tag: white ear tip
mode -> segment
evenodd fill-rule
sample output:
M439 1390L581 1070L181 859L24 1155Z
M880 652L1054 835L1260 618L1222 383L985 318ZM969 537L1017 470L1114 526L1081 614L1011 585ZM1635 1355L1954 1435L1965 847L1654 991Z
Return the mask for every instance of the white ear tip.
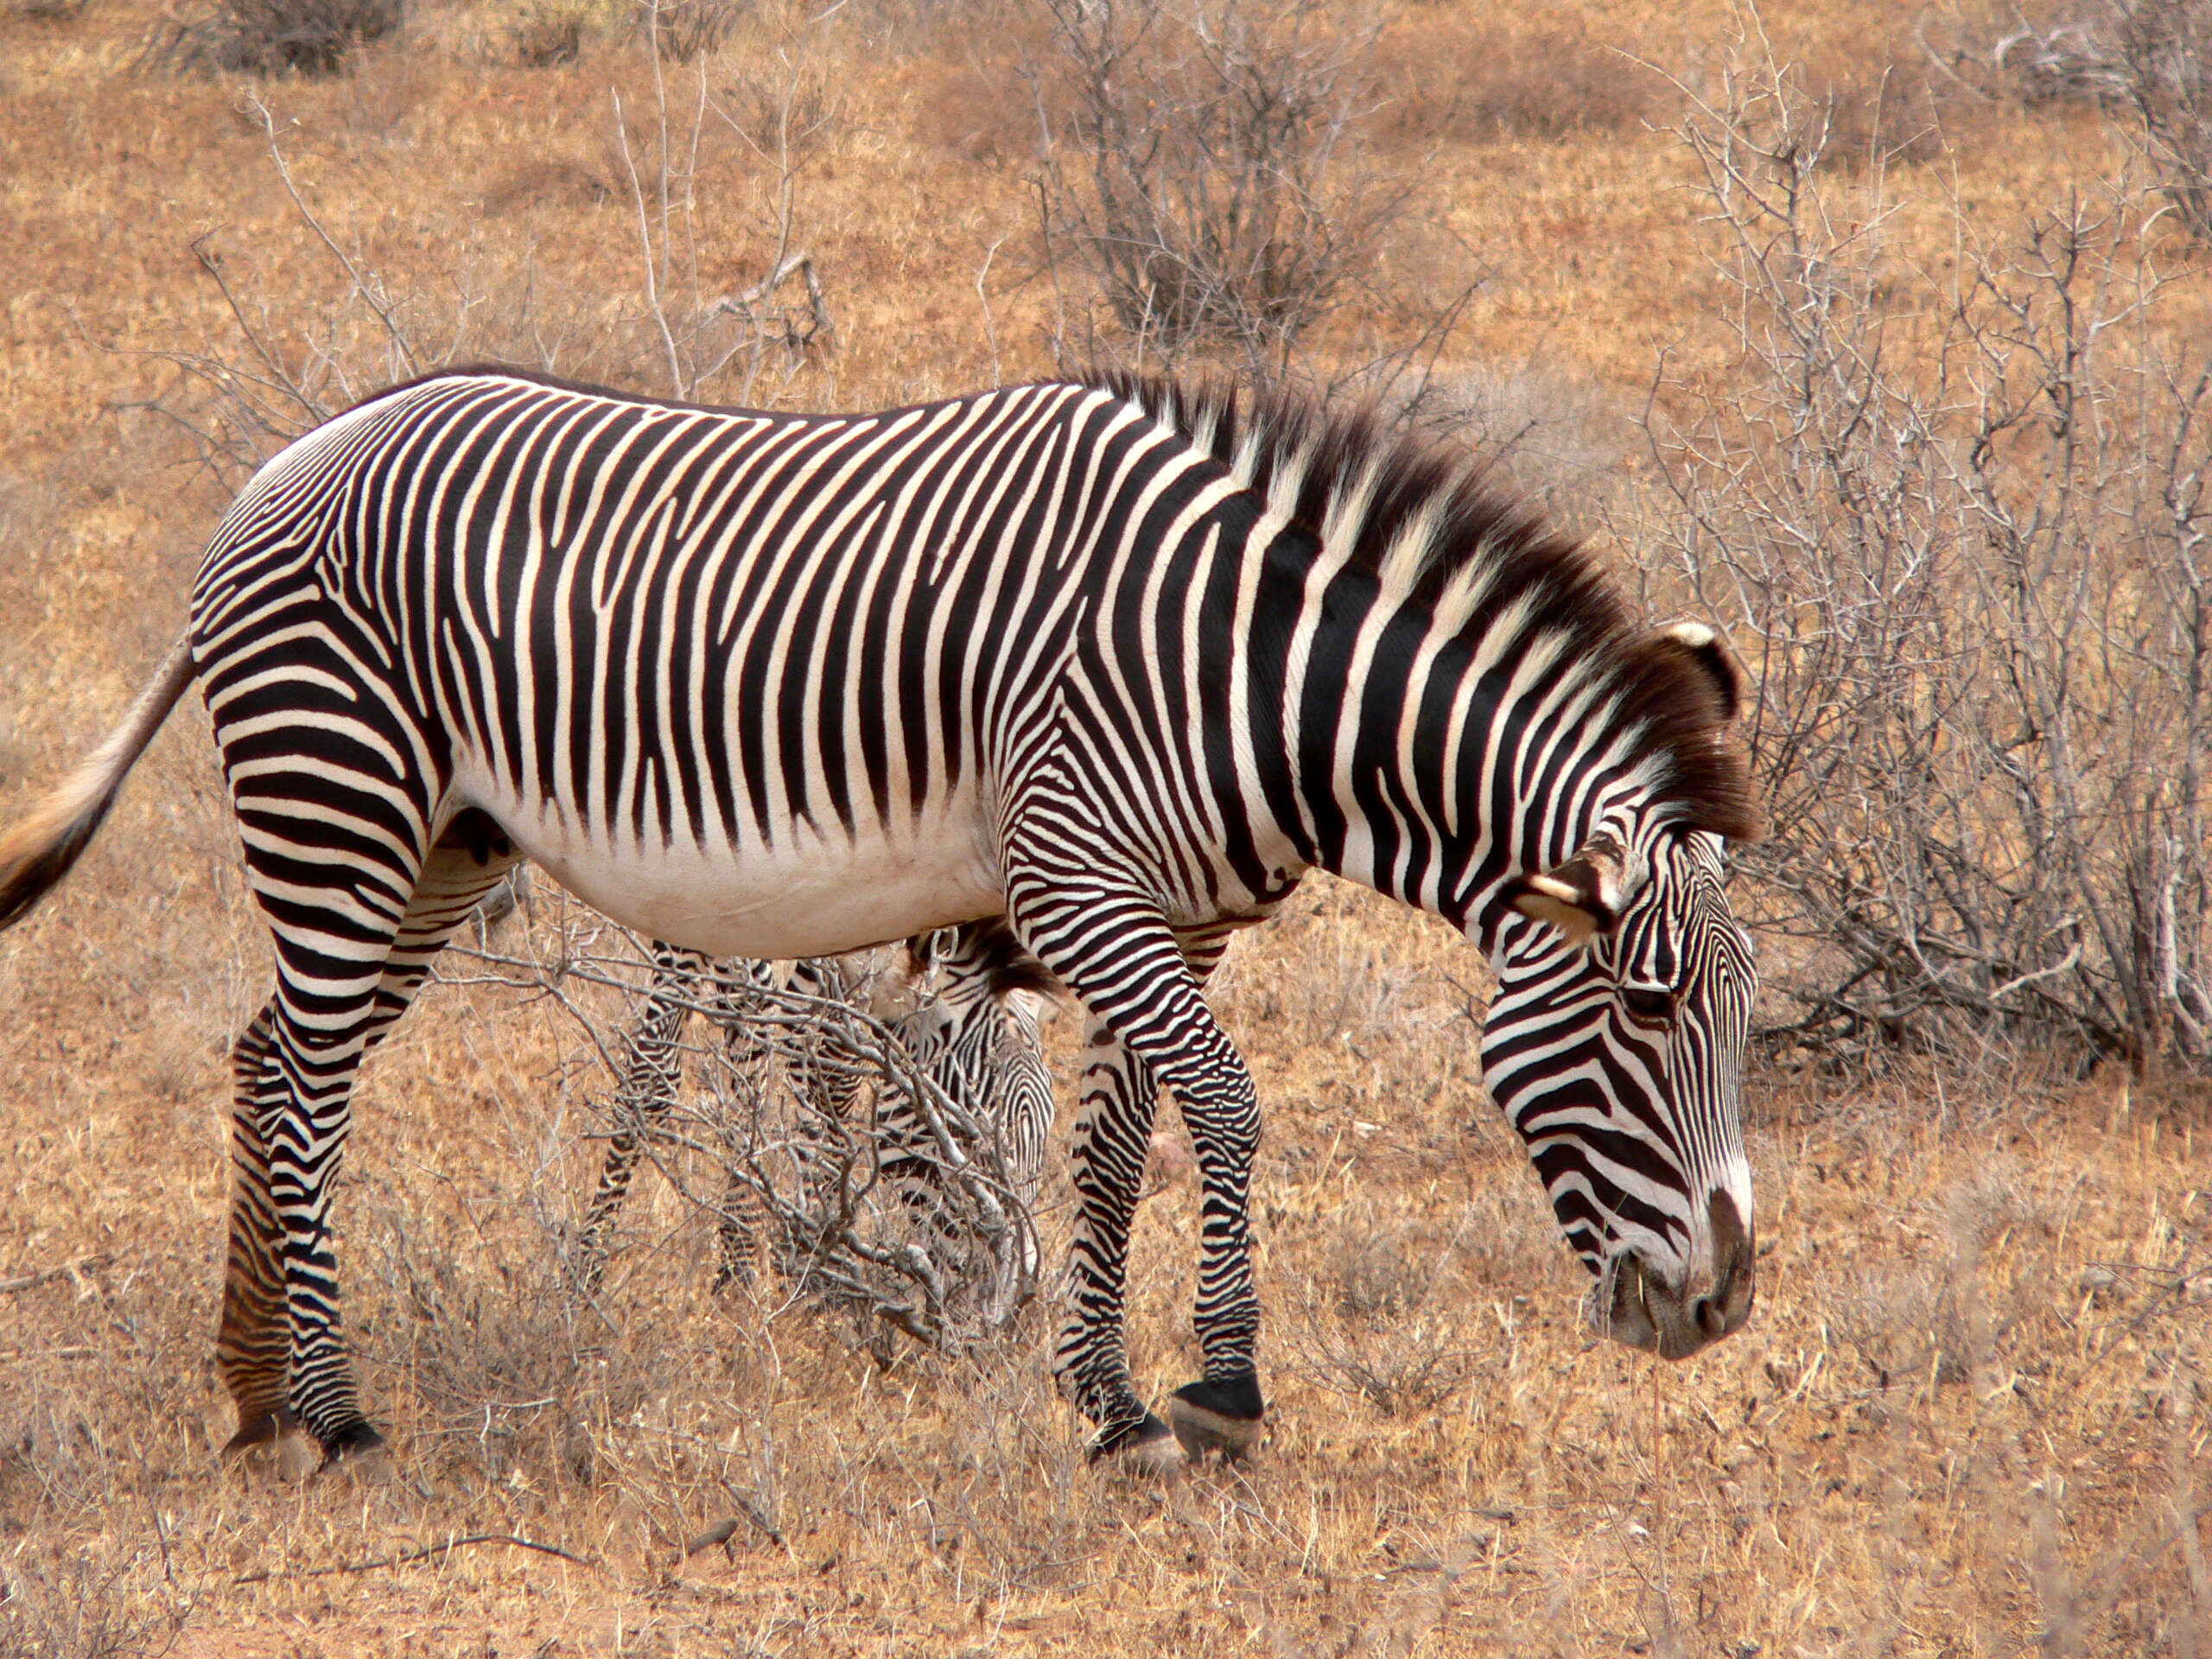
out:
M1717 638L1716 631L1710 625L1693 620L1681 620L1669 626L1664 631L1666 635L1692 650L1703 650L1713 645Z

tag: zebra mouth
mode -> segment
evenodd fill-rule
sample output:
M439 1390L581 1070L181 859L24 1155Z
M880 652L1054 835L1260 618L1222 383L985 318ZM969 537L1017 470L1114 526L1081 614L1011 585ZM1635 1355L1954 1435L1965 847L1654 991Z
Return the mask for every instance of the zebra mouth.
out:
M1624 1344L1671 1360L1686 1359L1740 1327L1748 1318L1754 1298L1754 1250L1751 1236L1727 1194L1716 1192L1708 1202L1715 1265L1709 1284L1700 1287L1671 1285L1642 1258L1624 1249L1608 1258L1587 1304L1591 1322L1600 1332Z
M1589 1320L1600 1333L1623 1344L1672 1360L1688 1357L1706 1344L1707 1338L1683 1328L1681 1320L1667 1317L1680 1300L1640 1257L1624 1253L1610 1257L1588 1302Z

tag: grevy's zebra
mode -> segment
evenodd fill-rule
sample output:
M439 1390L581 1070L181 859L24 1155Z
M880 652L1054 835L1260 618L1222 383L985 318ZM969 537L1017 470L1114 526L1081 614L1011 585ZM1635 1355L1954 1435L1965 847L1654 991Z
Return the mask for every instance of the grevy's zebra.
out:
M1175 1452L1133 1389L1122 1351L1122 1278L1156 1084L1177 1094L1203 1174L1198 1318L1205 1373L1173 1402L1186 1446L1249 1445L1262 1420L1246 1205L1259 1121L1250 1077L1200 994L1232 932L1271 913L1308 868L1327 868L1443 915L1491 953L1503 981L1483 1040L1491 1091L1526 1137L1568 1238L1601 1281L1611 1334L1678 1357L1739 1325L1752 1297L1751 1197L1736 1104L1754 973L1720 892L1720 838L1756 833L1745 769L1724 735L1739 698L1732 661L1701 625L1640 634L1591 562L1484 489L1471 466L1286 394L1254 399L1132 382L1021 386L875 415L815 417L686 407L488 370L442 374L378 395L293 444L255 476L219 524L194 589L188 635L108 743L0 844L0 924L61 876L183 687L200 681L244 836L251 893L276 938L276 992L240 1042L234 1250L282 1261L284 1304L228 1300L218 1359L249 1442L297 1417L332 1455L376 1445L340 1342L328 1202L355 1074L471 905L524 854L627 925L717 956L813 957L997 913L1094 1016L1071 1157L1078 1210L1058 1373L1109 1449L1151 1464Z
M906 944L909 981L930 993L892 1017L890 1029L921 1074L998 1131L1006 1175L1024 1209L1033 1211L1053 1116L1051 1083L1038 1028L1039 1002L1053 989L1042 967L1023 955L1002 921L991 919L918 937ZM744 1071L764 1066L770 1052L747 1025L763 997L778 988L773 964L752 959L716 963L698 953L658 940L651 946L654 971L645 1007L626 1039L627 1058L615 1096L617 1124L577 1240L577 1282L595 1290L607 1264L613 1230L647 1139L675 1108L682 1067L681 1034L694 1009L703 1009L723 1033L732 1064ZM935 1160L915 1147L919 1135L910 1104L893 1100L884 1106L876 1128L883 1169L912 1211L928 1208L937 1183ZM725 1199L716 1287L748 1274L753 1240L739 1217L748 1200L734 1185ZM858 988L835 959L795 963L790 988L829 1001L852 1001ZM858 1078L842 1075L798 1079L826 1116L850 1117L859 1094Z

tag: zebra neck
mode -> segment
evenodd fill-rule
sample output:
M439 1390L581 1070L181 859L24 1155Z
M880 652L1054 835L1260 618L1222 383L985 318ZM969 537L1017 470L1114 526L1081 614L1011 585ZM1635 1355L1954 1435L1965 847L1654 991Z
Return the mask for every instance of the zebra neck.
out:
M1557 866L1599 831L1640 841L1651 771L1631 714L1620 708L1604 674L1565 649L1558 634L1522 629L1510 615L1482 630L1444 633L1414 607L1379 603L1371 574L1344 569L1321 586L1302 583L1299 620L1282 662L1281 784L1268 795L1281 837L1304 861L1442 917L1491 950L1504 912L1501 895L1515 877ZM1255 753L1265 760L1264 732L1255 729Z

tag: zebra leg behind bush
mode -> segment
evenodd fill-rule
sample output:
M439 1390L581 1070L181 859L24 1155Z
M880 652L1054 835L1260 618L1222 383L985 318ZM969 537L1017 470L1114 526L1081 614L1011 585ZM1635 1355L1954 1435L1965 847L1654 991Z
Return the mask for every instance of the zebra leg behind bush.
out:
M991 1127L1000 1139L1011 1193L1027 1215L1033 1209L1052 1117L1050 1074L1044 1063L1033 1001L1053 986L1048 973L1020 950L1003 921L991 919L909 941L910 969L918 983L936 970L944 981L920 1006L892 1020L891 1033L924 1076ZM655 942L655 975L645 1009L624 1041L629 1056L617 1094L617 1121L598 1187L580 1230L576 1272L583 1289L595 1290L605 1270L614 1224L644 1147L674 1108L682 1066L681 1032L690 1012L703 1006L724 1032L732 1080L753 1088L772 1048L753 1025L774 985L769 964L745 962L714 965L700 954ZM943 1221L942 1173L908 1103L890 1104L876 1127L880 1170L922 1231ZM758 1196L741 1167L742 1147L726 1150L731 1174L721 1204L720 1262L715 1287L751 1280L757 1250ZM804 1103L801 1123L855 1125L864 1085L854 1066L830 1065L809 1048L797 1057L791 1084ZM842 963L827 959L800 962L788 988L831 1008L860 1006L863 992ZM1025 1224L1022 1272L1035 1272L1035 1243ZM710 974L715 991L702 1001Z
M681 1074L680 1038L711 963L703 955L655 941L652 947L653 973L645 1007L625 1037L626 1065L613 1100L613 1123L596 1190L579 1229L574 1263L576 1283L587 1294L596 1293L605 1273L613 1225L626 1198L647 1135L654 1134L674 1106Z
M659 1132L677 1106L683 1067L682 1034L693 1010L704 1007L725 1035L726 1053L734 1070L741 1075L765 1059L766 1046L748 1031L747 1020L756 1010L757 993L772 983L772 969L768 963L741 961L719 965L702 954L656 940L650 947L654 969L645 1008L624 1039L627 1060L614 1097L615 1122L597 1187L579 1230L575 1265L577 1284L588 1295L598 1291L609 1258L613 1231L647 1140ZM757 1247L751 1188L733 1170L721 1205L715 1289L752 1281Z

